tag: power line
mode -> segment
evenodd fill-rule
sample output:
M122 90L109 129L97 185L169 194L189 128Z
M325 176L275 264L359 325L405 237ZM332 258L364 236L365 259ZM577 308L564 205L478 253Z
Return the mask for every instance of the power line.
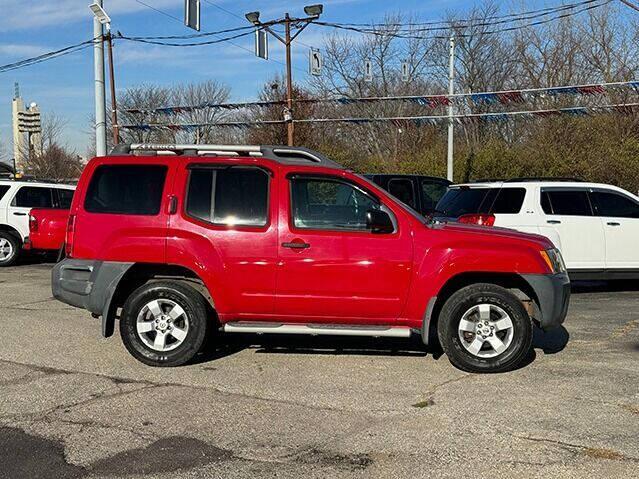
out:
M478 20L475 18L468 18L466 19L457 19L443 20L424 22L392 23L342 23L342 25L358 27L387 26L391 27L414 26L443 25L448 25L452 22L459 25L465 23L472 24ZM585 0L569 4L563 4L550 7L522 12L513 13L501 15L496 15L483 17L482 21L495 20L500 20L510 18L539 14L546 12L552 13L554 11L569 9L586 4L592 3L597 0Z
M97 39L91 39L56 50L52 51L33 57L21 60L20 61L0 66L0 73L18 69L36 64L55 58L68 55L92 46Z
M346 30L364 34L370 34L380 36L387 36L404 39L430 40L435 39L448 39L450 35L435 35L426 37L424 36L410 35L402 33L396 33L388 29L383 29L375 30L351 27L344 24L328 22L316 21L315 24L322 26L338 29ZM565 18L571 17L590 10L604 6L612 2L612 0L605 0L601 3L597 4L591 4L580 9L552 17L547 19L530 22L524 24L480 32L482 34L493 34L513 31L545 24ZM472 37L474 33L458 33L454 33L458 37ZM449 29L462 28L467 28L473 25L457 27L454 22L451 22ZM588 3L601 0L588 0ZM441 30L439 28L431 30ZM429 31L425 28L424 31Z
M158 13L163 15L169 18L171 18L181 23L182 25L183 21L183 20L171 14L146 3L140 0L135 0L137 3L157 12Z

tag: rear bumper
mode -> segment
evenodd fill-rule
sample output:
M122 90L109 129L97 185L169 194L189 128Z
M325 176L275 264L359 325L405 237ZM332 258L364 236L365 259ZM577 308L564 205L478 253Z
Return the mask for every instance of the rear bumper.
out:
M103 334L107 333L107 323L104 319L108 317L112 299L118 284L133 263L93 261L68 258L56 264L52 271L52 294L58 300L70 305L87 310L93 314L103 317Z
M539 317L536 318L539 322L542 329L547 330L559 327L564 321L566 317L570 300L570 281L566 272L561 274L543 275L522 275L523 279L531 286L537 296L539 307Z

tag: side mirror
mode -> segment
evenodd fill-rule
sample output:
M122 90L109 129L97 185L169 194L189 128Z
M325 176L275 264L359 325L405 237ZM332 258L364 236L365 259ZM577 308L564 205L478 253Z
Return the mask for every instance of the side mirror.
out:
M386 234L394 232L394 227L393 223L389 214L383 211L371 209L367 211L366 216L366 224L368 229L377 234Z

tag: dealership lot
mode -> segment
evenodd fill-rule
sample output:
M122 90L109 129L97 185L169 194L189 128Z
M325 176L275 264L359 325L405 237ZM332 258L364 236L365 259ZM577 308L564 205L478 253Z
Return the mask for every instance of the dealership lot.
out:
M144 367L125 352L118 335L106 341L99 336L100 324L86 313L52 300L49 283L51 264L33 264L0 269L0 447L3 452L0 477L243 477L466 477L636 477L639 466L639 285L579 284L575 289L565 329L546 334L536 331L535 353L526 367L504 375L472 375L454 369L445 358L425 350L418 341L340 338L271 338L252 336L230 338L228 347L212 349L195 364L174 369Z

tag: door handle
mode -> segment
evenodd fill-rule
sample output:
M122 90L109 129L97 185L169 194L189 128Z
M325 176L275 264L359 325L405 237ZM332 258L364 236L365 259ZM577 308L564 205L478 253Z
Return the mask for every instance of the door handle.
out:
M14 212L13 214L16 216L27 216L27 214L22 212Z
M282 243L282 247L294 249L305 249L310 247L310 244L306 243L302 241L295 241L291 242L286 242Z
M170 195L169 199L168 212L169 215L173 215L177 213L178 203L177 197L174 195Z
M610 226L620 226L620 223L616 222L607 222L607 225Z
M561 224L561 221L557 220L547 220L547 223L550 224Z

